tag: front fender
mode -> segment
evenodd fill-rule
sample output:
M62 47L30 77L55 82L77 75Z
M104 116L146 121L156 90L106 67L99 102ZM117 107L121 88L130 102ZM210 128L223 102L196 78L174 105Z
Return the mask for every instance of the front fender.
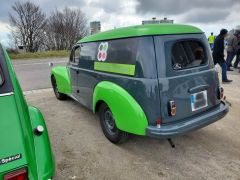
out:
M41 113L37 108L30 106L28 107L32 126L32 128L33 132L35 128L39 125L43 126L44 127L44 131L42 135L38 136L34 135L34 141L36 158L38 173L38 179L46 180L52 178L54 174L55 167L54 160L50 144L47 128L43 117Z
M93 99L93 109L94 113L96 110L96 106L98 102L103 101L108 105L112 112L118 128L119 129L123 131L139 135L146 135L146 129L148 125L148 122L146 116L144 112L140 106L136 101L128 92L118 85L114 83L106 81L104 81L97 84L94 90Z
M68 70L66 66L57 66L51 69L51 75L53 75L55 77L58 89L59 92L65 94L70 95L72 92L72 90L70 78Z

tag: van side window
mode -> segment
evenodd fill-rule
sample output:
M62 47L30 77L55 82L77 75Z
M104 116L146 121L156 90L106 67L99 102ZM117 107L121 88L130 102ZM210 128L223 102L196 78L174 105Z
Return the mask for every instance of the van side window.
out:
M80 60L87 60L92 61L96 60L96 59L97 43L95 42L91 42L89 43L85 43L81 44L81 49Z
M75 46L77 47L74 47L71 53L70 62L70 63L74 64L78 64L79 62L80 57L80 53L81 49L80 46Z
M106 62L116 63L123 64L134 64L136 63L136 59L138 47L139 41L140 38L128 38L126 39L122 39L112 40L108 41L108 46L107 57Z
M187 40L183 41L175 42L172 47L171 56L173 69L176 70L191 68L201 66L206 64L207 60L205 49L202 43L196 40Z

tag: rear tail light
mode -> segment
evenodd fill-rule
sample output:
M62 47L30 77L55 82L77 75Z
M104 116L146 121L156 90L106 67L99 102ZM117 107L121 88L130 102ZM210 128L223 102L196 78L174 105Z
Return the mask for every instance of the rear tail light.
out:
M161 124L162 122L161 118L158 118L156 122L157 126L157 128L161 128Z
M175 116L176 114L176 106L175 101L169 101L168 108L170 117L171 116Z
M28 180L28 174L26 169L24 168L22 169L18 169L20 170L13 171L5 175L4 176L3 180Z
M219 87L218 96L219 99L223 99L224 97L224 91L223 87Z

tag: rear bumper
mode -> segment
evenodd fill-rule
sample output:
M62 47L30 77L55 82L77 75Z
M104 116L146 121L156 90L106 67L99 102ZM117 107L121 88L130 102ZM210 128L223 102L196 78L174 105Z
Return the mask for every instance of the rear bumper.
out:
M160 129L155 126L149 126L147 127L146 132L147 136L158 138L168 138L188 133L206 126L222 118L228 113L229 109L228 105L224 102L221 102L219 106L199 116L194 117L185 121L177 122L165 125L161 125Z

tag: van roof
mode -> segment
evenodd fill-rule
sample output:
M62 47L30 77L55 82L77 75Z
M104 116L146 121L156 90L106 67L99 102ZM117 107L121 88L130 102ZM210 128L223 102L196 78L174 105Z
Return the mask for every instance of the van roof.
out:
M80 43L105 40L122 38L133 37L145 36L152 35L159 35L180 34L187 34L202 33L204 32L200 29L196 27L190 25L174 24L149 24L147 25L141 25L119 28L99 33L85 37L77 42Z

